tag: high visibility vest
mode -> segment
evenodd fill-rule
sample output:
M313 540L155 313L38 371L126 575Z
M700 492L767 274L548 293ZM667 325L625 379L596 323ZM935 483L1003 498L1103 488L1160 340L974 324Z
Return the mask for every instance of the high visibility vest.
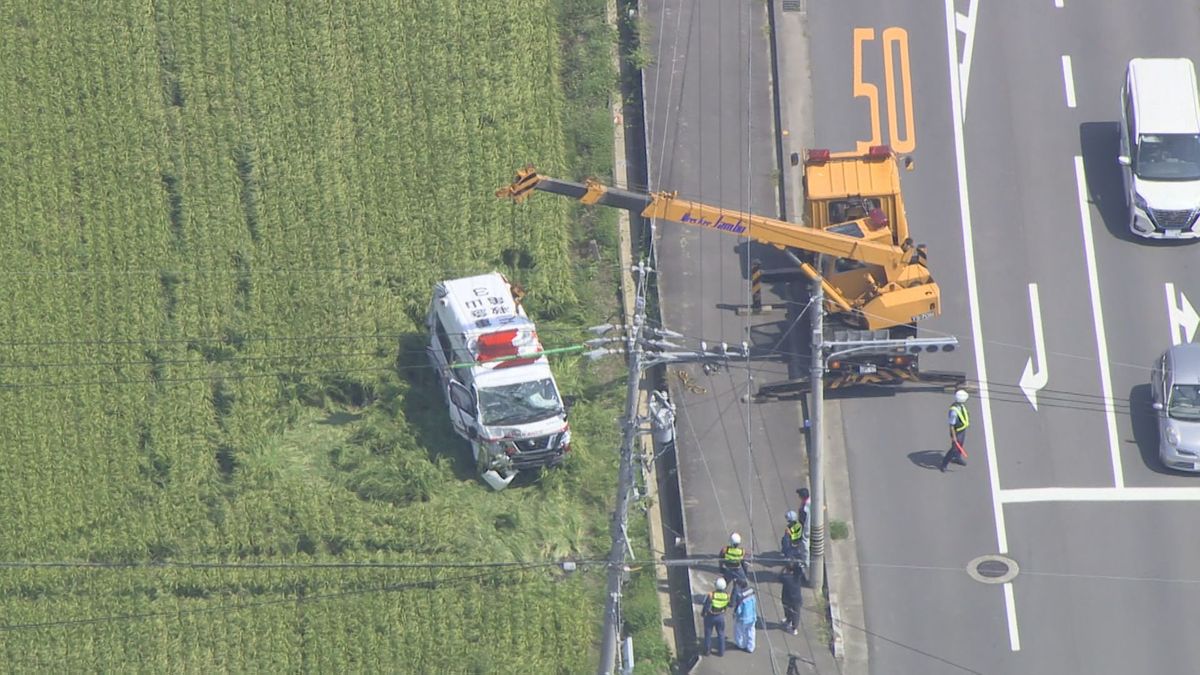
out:
M715 614L722 614L729 604L730 600L730 596L729 593L721 591L713 591L710 595L710 610Z
M963 404L956 403L951 405L951 410L957 412L957 422L954 427L954 432L961 432L967 429L970 423L967 407Z
M738 566L742 563L744 556L744 551L741 547L731 546L725 546L723 553L723 563L733 566Z
M804 524L800 522L796 522L788 525L787 530L788 537L793 544L797 544L802 540L804 528Z

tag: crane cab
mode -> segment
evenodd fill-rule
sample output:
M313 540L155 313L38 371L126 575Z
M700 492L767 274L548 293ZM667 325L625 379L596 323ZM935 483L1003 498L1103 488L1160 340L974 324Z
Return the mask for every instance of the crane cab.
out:
M868 153L845 152L835 153L822 149L809 150L804 166L804 193L806 204L806 221L809 226L827 231L870 240L882 240L893 245L901 245L909 238L907 222L901 195L900 181L896 158L889 146L872 146Z

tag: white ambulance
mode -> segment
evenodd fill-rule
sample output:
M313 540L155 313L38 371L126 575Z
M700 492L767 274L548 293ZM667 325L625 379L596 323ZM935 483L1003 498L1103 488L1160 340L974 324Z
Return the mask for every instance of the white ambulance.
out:
M528 318L512 285L501 273L489 274L437 282L426 321L430 339L427 351L448 403L451 422L456 432L470 442L482 478L497 491L506 487L520 470L560 465L569 449L571 438L564 405L532 320Z

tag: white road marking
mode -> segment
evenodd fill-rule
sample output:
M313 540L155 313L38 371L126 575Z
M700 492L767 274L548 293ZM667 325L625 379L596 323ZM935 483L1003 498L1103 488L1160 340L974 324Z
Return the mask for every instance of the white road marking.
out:
M986 369L978 286L975 267L965 157L963 126L965 97L960 86L960 68L957 52L957 33L955 0L945 0L948 59L957 181L960 203L960 216L962 227L968 292L982 421L990 491L997 534L998 553L1006 555L1008 551L1003 509L999 497L1000 489L988 384ZM1015 609L1010 592L1005 594L1005 605L1009 620L1010 642L1014 651L1019 650ZM968 37L967 59L969 59L972 30ZM975 16L976 0L971 1L971 15Z
M1036 412L1037 409L1037 392L1048 384L1048 370L1037 284L1031 282L1028 286L1034 333L1036 366L1033 358L1028 359L1019 384L1027 399Z
M961 104L960 112L965 116L970 66L973 49L978 0L971 0L966 14L954 12L951 5L950 10L953 15L948 15L953 21L954 29L964 34L963 56L961 65L957 65L959 72L959 93ZM957 41L952 39L951 64L958 64ZM953 37L953 32L948 30L949 34Z
M1200 501L1200 487L1124 487L1120 488L1098 487L1089 488L1073 487L1052 487L1046 488L1007 489L1001 491L1000 498L1004 504L1051 502L1103 502Z
M1098 280L1098 276L1083 159L1080 155L1074 157L1077 181L1077 187L1091 300L1093 308L1094 330L1096 336L1107 430L1109 439L1109 447L1115 486L1119 488L1124 486L1123 471L1120 458L1120 451L1113 392Z
M1055 7L1058 8L1063 8L1064 6L1064 0L1055 0Z
M1076 108L1075 90L1073 80L1071 57L1068 55L1062 55L1062 65L1064 80L1066 91L1066 99L1068 108Z
M1191 342L1200 323L1200 317L1181 290L1179 294L1179 302L1177 303L1174 283L1167 282L1165 286L1169 318L1171 325L1171 339L1173 345Z
M1003 585L1006 609L1010 638L1010 649L1015 652L1020 650L1020 642L1016 614L1014 593L1012 583L1008 582Z

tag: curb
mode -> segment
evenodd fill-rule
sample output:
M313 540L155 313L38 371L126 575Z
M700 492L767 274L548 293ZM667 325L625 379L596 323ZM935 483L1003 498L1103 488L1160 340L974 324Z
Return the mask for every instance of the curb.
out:
M854 517L844 436L841 404L827 404L826 417L826 446L830 451L827 456L828 464L827 508L830 515L849 524L850 534L845 540L829 540L827 547L827 580L830 590L830 602L835 652L843 666L842 673L850 675L866 675L869 671L869 655L865 629L865 614L853 524ZM837 612L833 612L835 595L837 599ZM851 628L850 635L846 634L845 628Z
M803 196L800 171L790 165L790 155L814 144L811 109L812 101L809 50L807 35L807 2L789 2L785 0L771 0L768 4L771 25L772 83L777 109L776 139L781 181L780 192L789 222L801 222ZM857 551L852 529L851 536L843 541L827 540L825 559L831 629L831 650L846 674L869 673L861 581L858 570ZM826 444L826 509L830 516L836 514L853 526L853 514L840 404L826 400L824 433ZM843 629L847 626L858 629L848 638ZM796 121L797 128L789 128L789 121ZM787 79L787 71L800 75ZM784 80L796 85L788 87Z

